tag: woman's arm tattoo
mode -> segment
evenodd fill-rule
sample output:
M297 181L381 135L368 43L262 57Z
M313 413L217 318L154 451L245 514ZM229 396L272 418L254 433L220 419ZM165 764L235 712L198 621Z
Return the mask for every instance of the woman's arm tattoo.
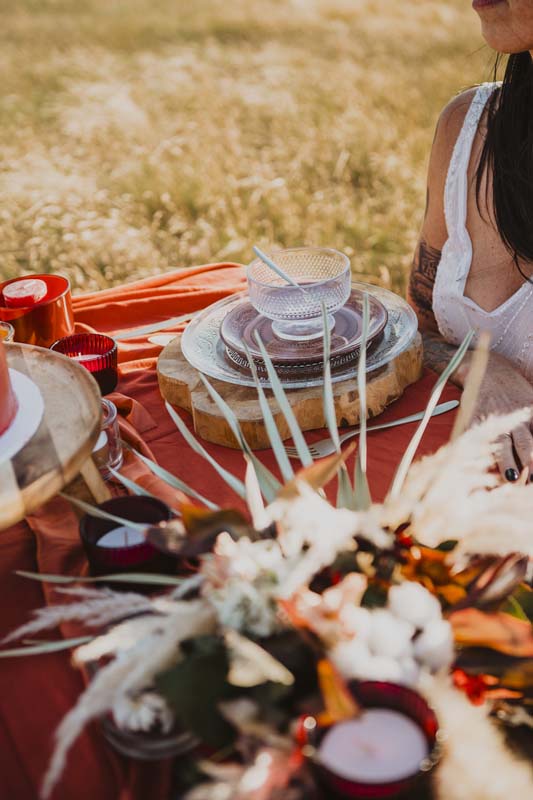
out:
M426 241L422 239L416 253L410 277L409 288L409 294L413 302L416 306L421 317L426 319L434 324L433 305L433 289L438 266L441 258L441 251L429 246Z

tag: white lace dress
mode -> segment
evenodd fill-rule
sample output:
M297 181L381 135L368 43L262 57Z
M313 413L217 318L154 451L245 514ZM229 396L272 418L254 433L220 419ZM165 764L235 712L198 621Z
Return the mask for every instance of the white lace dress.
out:
M477 331L476 337L483 329L491 333L491 348L510 360L524 376L533 382L533 285L525 281L513 295L498 307L490 311L483 310L472 300L463 295L472 260L472 243L466 227L467 211L467 176L473 142L485 105L498 83L487 83L479 87L465 118L462 129L456 142L450 163L446 182L444 204L448 238L443 248L434 285L433 298L433 309L440 332L446 341L459 345L471 328Z

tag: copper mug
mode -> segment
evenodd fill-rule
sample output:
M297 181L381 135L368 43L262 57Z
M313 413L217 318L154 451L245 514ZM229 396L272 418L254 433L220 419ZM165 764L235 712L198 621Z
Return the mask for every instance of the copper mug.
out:
M47 288L47 293L44 298L33 306L12 308L5 305L3 291L6 286L21 278L16 278L0 283L0 320L11 324L15 331L14 340L20 342L47 348L55 341L74 332L74 320L70 287L70 283L67 278L59 275L45 274L36 275L32 274L24 277L45 281Z

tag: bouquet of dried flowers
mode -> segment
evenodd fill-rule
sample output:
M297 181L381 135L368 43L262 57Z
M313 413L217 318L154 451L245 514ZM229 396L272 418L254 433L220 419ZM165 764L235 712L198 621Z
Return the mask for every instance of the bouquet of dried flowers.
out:
M415 687L427 694L447 724L451 741L481 739L493 765L510 766L506 794L525 797L531 789L529 770L503 749L495 731L481 733L480 722L451 681L477 703L488 699L511 717L514 702L521 720L530 721L533 645L533 602L528 567L533 548L530 526L533 485L501 485L493 469L499 436L522 419L524 412L488 419L468 431L469 409L464 404L450 442L433 455L412 464L420 438L449 374L455 369L471 341L469 336L437 383L423 419L401 461L388 495L382 504L372 503L366 477L365 341L369 311L366 303L358 374L362 427L353 481L338 441L329 368L328 325L324 338L324 408L337 454L314 463L268 356L262 349L271 385L297 447L303 467L295 473L287 457L259 379L256 387L283 483L263 465L249 447L232 412L206 378L204 383L230 424L248 462L243 483L212 459L169 405L168 411L181 433L247 503L248 516L227 508L184 506L176 520L145 531L152 543L177 557L181 577L160 576L163 592L152 596L84 586L60 589L72 602L39 610L35 618L8 638L22 638L69 620L79 620L87 631L81 639L3 650L1 656L72 647L75 665L99 664L95 676L56 732L56 748L42 788L47 798L62 772L71 745L89 720L111 713L117 726L131 731L184 729L204 745L204 758L192 757L194 768L187 799L236 798L240 800L311 797L315 787L298 745L296 720L312 699L323 719L338 720L355 713L343 681L371 679ZM504 797L474 786L468 794L452 794L448 783L443 797ZM336 475L339 483L336 507L327 501L322 488ZM145 458L158 477L187 491L184 483ZM466 399L473 397L481 376L474 366ZM76 580L60 576L33 576L61 584ZM449 748L448 763L460 764L459 750ZM153 582L153 576L127 576L128 582ZM224 754L231 759L205 758L205 746L213 754ZM124 479L131 492L141 488Z

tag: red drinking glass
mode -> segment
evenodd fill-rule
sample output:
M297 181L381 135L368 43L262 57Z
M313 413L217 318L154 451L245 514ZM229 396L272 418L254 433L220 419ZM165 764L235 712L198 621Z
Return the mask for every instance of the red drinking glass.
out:
M116 388L118 381L118 354L116 341L112 338L103 334L87 333L78 333L60 339L53 344L50 349L63 354L83 365L93 376L99 385L102 395L107 395Z

